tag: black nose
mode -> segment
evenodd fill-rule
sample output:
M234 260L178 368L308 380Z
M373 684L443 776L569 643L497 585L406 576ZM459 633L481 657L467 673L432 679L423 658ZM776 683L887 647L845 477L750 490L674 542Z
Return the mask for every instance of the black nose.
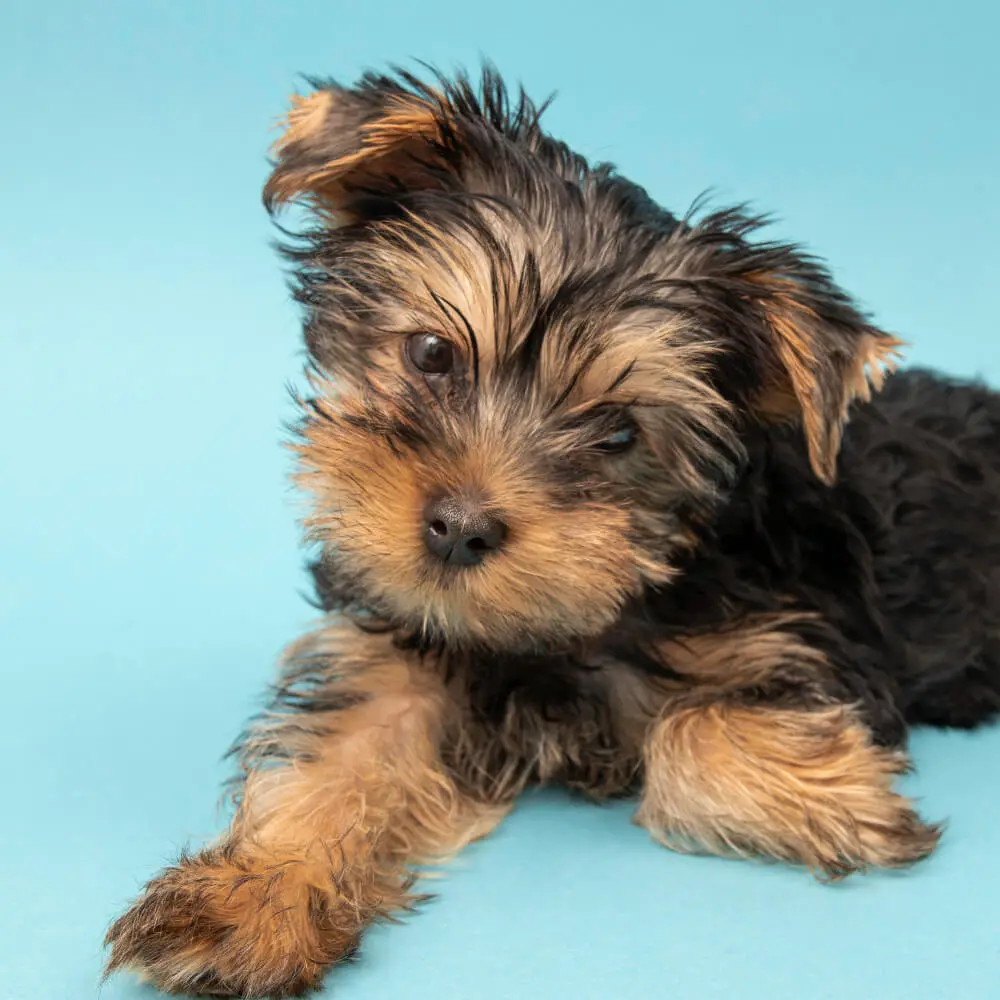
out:
M444 497L428 504L425 513L424 539L427 547L431 553L445 563L460 566L479 565L487 554L500 548L506 536L507 528L503 521L484 510L477 501L455 497Z

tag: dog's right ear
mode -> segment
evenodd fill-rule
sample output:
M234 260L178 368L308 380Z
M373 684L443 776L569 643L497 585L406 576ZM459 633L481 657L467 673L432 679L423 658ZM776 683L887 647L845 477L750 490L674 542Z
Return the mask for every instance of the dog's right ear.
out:
M446 188L456 180L456 147L454 130L446 115L447 102L429 89L416 93L392 85L389 81L366 80L359 88L349 89L332 84L323 85L307 96L295 96L282 124L283 132L273 147L274 167L262 194L268 211L275 212L289 202L300 201L337 225L357 220L364 199L396 197L408 191Z

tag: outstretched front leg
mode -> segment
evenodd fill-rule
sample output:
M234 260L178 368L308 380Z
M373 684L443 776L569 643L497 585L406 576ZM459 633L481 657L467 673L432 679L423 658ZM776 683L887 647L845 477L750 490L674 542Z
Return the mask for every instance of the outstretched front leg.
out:
M448 855L490 830L507 808L474 801L459 792L439 761L439 746L449 709L446 691L430 669L408 662L387 637L368 636L350 627L327 630L300 645L291 658L282 698L285 708L252 728L244 746L245 777L234 822L223 840L195 855L185 857L152 880L135 904L111 926L106 942L112 946L108 972L128 966L166 991L249 997L297 995L318 984L325 968L352 954L367 923L412 904L410 865Z
M909 801L892 790L895 778L909 766L904 750L877 744L862 712L844 700L826 653L795 633L795 619L786 617L695 639L685 647L673 650L673 664L701 683L687 694L666 699L659 719L649 728L644 749L644 789L637 820L667 845L682 850L769 857L804 864L822 877L836 878L871 867L899 868L925 858L935 847L941 830L922 821Z

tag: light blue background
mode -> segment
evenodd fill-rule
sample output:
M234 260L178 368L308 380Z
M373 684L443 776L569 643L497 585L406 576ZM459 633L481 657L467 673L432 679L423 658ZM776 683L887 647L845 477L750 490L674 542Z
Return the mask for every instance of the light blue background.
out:
M590 156L613 159L669 206L682 210L704 188L781 213L780 233L805 238L885 324L914 341L913 359L997 378L1000 140L999 7L975 2L602 3L180 0L5 2L0 10L0 648L3 706L0 818L0 996L5 1000L77 1000L95 995L103 929L144 880L183 844L213 832L222 751L256 705L277 653L309 620L280 430L288 413L284 385L300 368L298 332L259 199L270 127L301 70L350 78L364 66L417 57L449 66L488 56L539 96L560 89L548 126ZM670 855L628 824L629 807L585 807L554 793L530 798L496 837L470 850L437 887L442 897L414 919L370 933L360 962L333 975L339 998L669 998L673 1000L928 1000L933 997L1000 997L1000 731L971 736L920 733L913 742L920 773L906 783L930 817L952 819L942 851L918 871L821 888L800 871ZM103 988L103 1000L137 1000L149 991L118 977Z

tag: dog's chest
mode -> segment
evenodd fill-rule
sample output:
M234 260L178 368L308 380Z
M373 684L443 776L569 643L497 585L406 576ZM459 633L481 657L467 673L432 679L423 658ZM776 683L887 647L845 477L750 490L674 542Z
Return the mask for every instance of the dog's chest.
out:
M489 798L505 798L531 783L558 782L600 799L630 791L638 774L639 755L623 741L603 673L571 660L538 657L479 663L464 677L465 710L449 742L448 765L464 785Z

